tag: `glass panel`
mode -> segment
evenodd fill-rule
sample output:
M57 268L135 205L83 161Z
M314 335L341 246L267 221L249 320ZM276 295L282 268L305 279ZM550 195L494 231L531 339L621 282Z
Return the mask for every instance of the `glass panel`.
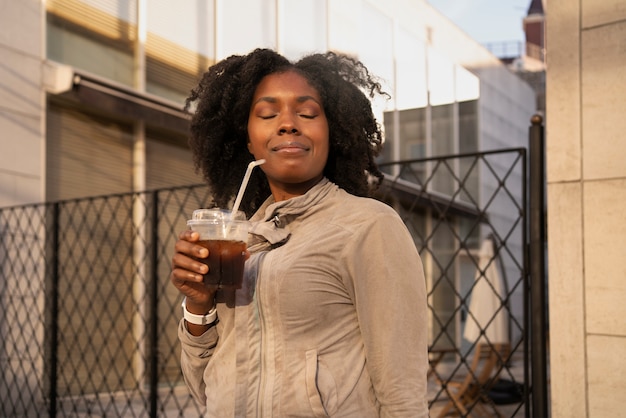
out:
M135 27L137 20L137 0L49 0L44 3L49 17L53 16L104 37L113 40L135 40Z
M459 152L462 154L476 152L478 151L478 101L458 102L459 116ZM478 167L474 166L474 160L470 158L463 158L459 160L460 179L465 179L461 193L459 194L459 198L465 201L471 202L470 196L479 196L478 192L479 186L479 171Z
M459 113L459 149L460 153L478 152L478 101L474 100L475 101L466 101L458 103Z
M133 85L133 50L136 32L136 0L51 0L46 3L47 11L47 58L129 85Z
M455 146L454 141L454 114L455 104L446 104L448 105L432 106L432 155L439 156L450 155L454 153ZM453 193L454 177L453 179L454 168L452 164L438 168L433 178L433 190L450 195Z
M94 8L102 11L112 16L114 16L126 22L137 22L137 0L70 0L72 1L64 0L60 1L66 3L78 2L83 3Z
M359 57L373 75L379 78L383 87L387 92L392 93L394 76L393 71L393 27L392 20L373 7L366 4L363 7L363 20L361 28L361 36L359 52ZM393 106L393 101L389 101L383 97L378 97L373 100L373 107L375 115L378 120L383 120L383 110L390 110Z
M446 104L448 105L432 106L432 134L433 138L432 153L437 156L450 154L454 153L454 104Z
M147 3L147 17L148 35L146 45L146 90L150 93L161 96L182 104L201 75L214 61L214 9L213 1L195 0L180 2L173 0L152 0Z
M393 118L393 112L384 112L383 121L384 133L384 137L383 148L381 154L378 158L378 163L386 162L390 162L394 161L394 137L395 133ZM391 166L383 168L383 171L391 174L392 167ZM402 138L399 140L402 141Z
M52 60L69 65L129 86L133 85L133 62L132 47L130 43L113 42L94 33L79 32L73 25L65 21L49 16L47 28L47 57Z
M426 49L424 44L417 38L403 30L398 30L396 49L397 54L396 59L396 95L395 100L397 109L407 109L427 106L427 95L426 62L425 57Z
M361 17L361 10L362 4L361 0L327 0L328 14L328 49L354 56L359 56L358 46L360 45L361 26L363 23Z
M235 1L220 1L216 18L218 29L218 38L217 59L221 59L234 54L244 54L258 47L276 48L276 25L275 0L239 0Z
M147 4L148 30L152 34L189 50L194 51L205 57L214 57L214 51L214 0L149 0Z
M418 159L426 157L426 108L417 108L398 111L399 121L399 139L401 146L400 160ZM393 149L395 145L393 141L395 131L393 122L394 118L394 111L384 113L384 122L386 137L385 147L383 150L383 162L396 161L393 157ZM406 180L416 182L417 180L413 174L419 172L419 183L425 180L424 164L418 164L411 173L409 177L402 177ZM392 169L392 167L385 167L387 171Z
M430 93L430 103L434 106L443 104L452 103L455 99L455 75L454 66L447 57L445 57L436 50L428 48L428 74Z
M416 159L426 157L426 109L422 108L412 109L400 112L400 123L401 127L400 131L402 140L405 144L404 151L402 155L402 159Z
M456 78L455 82L456 90L455 95L456 101L464 101L477 100L480 95L480 79L469 71L462 67L457 65L455 68L455 74Z
M280 40L279 43L281 51L286 56L291 59L299 59L303 53L320 52L326 50L326 11L325 2L321 2L317 0L300 0L298 1L292 1L278 2L283 7L279 14L280 18L279 27Z

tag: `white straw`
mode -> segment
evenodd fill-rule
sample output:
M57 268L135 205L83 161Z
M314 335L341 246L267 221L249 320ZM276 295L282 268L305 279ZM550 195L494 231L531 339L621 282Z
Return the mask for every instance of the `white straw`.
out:
M258 159L260 160L253 161L249 163L239 190L234 203L231 214L231 220L238 210L239 207L248 182L253 169L257 166L262 164L267 161L264 159Z

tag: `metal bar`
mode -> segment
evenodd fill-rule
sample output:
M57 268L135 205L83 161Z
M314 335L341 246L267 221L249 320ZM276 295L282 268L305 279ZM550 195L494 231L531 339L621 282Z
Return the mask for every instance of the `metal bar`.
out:
M523 394L525 409L525 418L531 418L530 389L531 384L530 355L530 346L529 342L531 333L529 315L530 309L529 260L528 227L529 223L528 216L528 167L527 158L528 154L524 151L523 156L522 170L523 172L522 180L523 184L522 187L523 201L522 207L524 211L522 232L523 236L523 270L522 274L523 286L523 322L524 370L524 394Z
M159 199L158 191L152 191L152 210L151 223L152 227L151 236L150 254L151 260L151 283L149 292L150 296L150 338L151 342L150 359L150 416L154 418L158 417L158 386L159 376L158 367L159 363L158 336L158 261L158 239L159 233L158 229Z
M490 155L501 154L518 153L525 152L527 148L519 147L515 147L513 148L505 148L486 151L455 154L448 154L436 156L421 158L403 160L397 161L383 162L378 164L379 168L396 165L403 165L411 163L423 163L431 161L438 161L459 159L466 158L478 158Z
M545 156L543 118L539 115L534 115L531 119L531 125L529 129L529 179L530 183L529 200L529 250L530 272L530 310L532 389L532 415L536 417L548 417L546 343L546 319L547 315L545 277L545 244L546 240L545 221Z
M49 417L56 417L57 413L57 402L58 392L57 388L58 358L59 324L58 320L59 314L59 239L60 217L60 205L58 202L52 205L52 209L51 248L51 261L50 270L51 274L50 287L50 353L49 398L49 407L48 409Z

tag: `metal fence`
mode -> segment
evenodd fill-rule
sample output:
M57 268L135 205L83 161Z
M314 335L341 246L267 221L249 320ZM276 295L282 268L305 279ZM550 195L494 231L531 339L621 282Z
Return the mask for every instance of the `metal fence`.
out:
M204 206L210 199L206 186L191 186L128 194L112 195L0 209L0 417L78 416L139 417L202 416L202 409L189 397L179 369L180 350L175 331L181 316L180 296L169 282L170 262L176 238L193 209ZM384 164L385 180L376 197L397 209L413 236L424 263L427 280L430 315L430 355L429 390L431 417L448 408L464 414L518 416L528 412L528 355L526 317L527 294L526 273L526 154L524 148L497 151ZM478 355L486 346L493 353L500 343L487 330L506 314L506 342L510 350L497 354L487 379ZM486 320L481 319L473 302L482 283L487 283L496 299L495 309ZM494 265L501 276L501 286L494 284L486 271ZM468 340L465 332L470 325L479 330L476 339ZM502 382L508 383L509 398L497 393ZM487 258L481 249L489 241L493 254ZM464 380L467 384L466 393L459 392Z

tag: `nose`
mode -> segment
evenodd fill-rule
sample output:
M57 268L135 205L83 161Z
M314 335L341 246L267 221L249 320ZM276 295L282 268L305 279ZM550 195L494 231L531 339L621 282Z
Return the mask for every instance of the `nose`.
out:
M279 134L297 134L298 132L298 131L295 127L289 128L285 127L281 127L280 131L279 129Z
M281 135L288 134L298 134L299 132L298 127L297 129L296 123L293 117L289 115L282 117L279 127L279 132L277 132Z

